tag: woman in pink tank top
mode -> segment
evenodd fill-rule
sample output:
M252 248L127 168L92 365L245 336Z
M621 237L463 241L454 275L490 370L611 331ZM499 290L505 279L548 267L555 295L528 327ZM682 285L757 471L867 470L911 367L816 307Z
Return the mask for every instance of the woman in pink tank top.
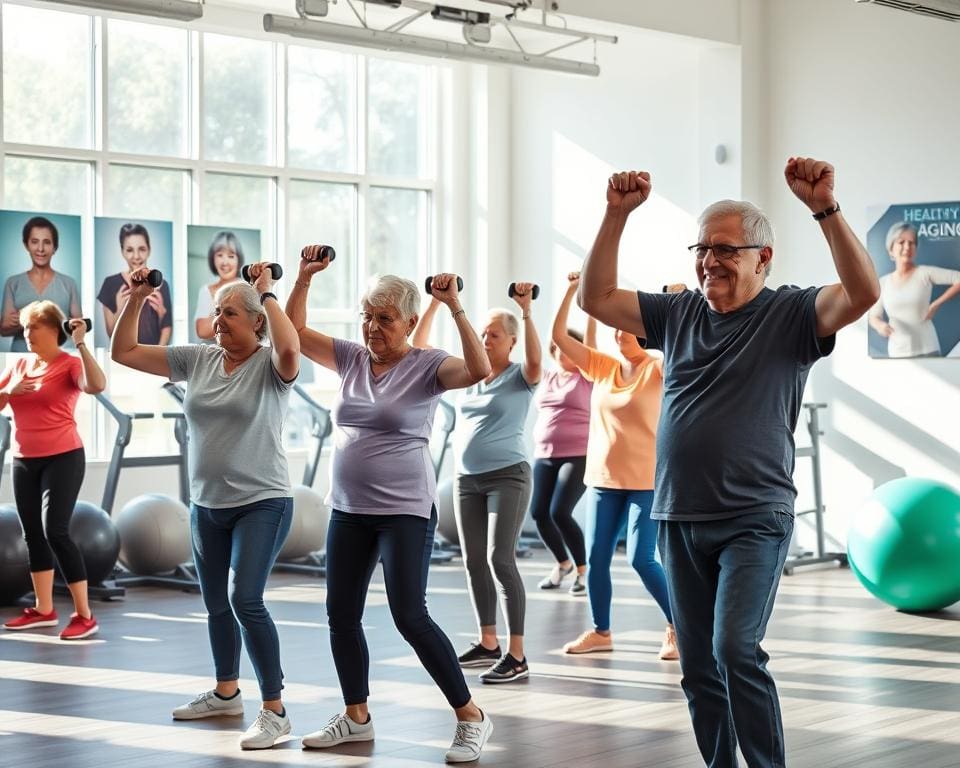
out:
M534 441L533 492L530 509L542 541L557 561L548 575L539 582L540 590L558 589L565 578L576 571L576 575L568 593L573 596L585 596L587 561L583 531L573 516L575 508L586 489L584 478L590 420L591 396L593 384L582 375L576 365L551 339L549 350L558 367L545 372L535 398L538 414L533 433ZM565 326L573 293L568 292L562 301L554 321L553 335L566 334L591 347L596 347L596 320L588 318L585 336Z

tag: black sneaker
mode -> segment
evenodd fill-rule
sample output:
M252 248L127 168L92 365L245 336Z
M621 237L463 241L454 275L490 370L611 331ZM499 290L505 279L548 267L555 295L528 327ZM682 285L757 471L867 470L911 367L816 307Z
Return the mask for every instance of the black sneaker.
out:
M470 667L487 666L492 663L496 663L501 657L501 650L499 644L494 650L487 649L478 643L471 643L470 648L458 656L459 666L466 667Z
M526 658L518 660L508 653L503 656L494 666L479 675L479 679L484 683L506 683L526 678L530 675Z

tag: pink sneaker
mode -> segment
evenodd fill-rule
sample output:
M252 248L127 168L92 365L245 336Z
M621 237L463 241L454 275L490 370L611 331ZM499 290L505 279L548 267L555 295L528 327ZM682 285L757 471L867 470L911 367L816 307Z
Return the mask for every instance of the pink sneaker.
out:
M583 633L575 640L564 645L563 649L566 654L580 654L598 652L613 651L612 635L602 635L598 632L594 630L588 630Z
M85 618L76 613L72 613L69 624L60 634L60 640L77 640L89 637L97 633L99 629L96 619L92 615L88 618Z
M43 627L55 627L58 623L58 617L56 611L52 609L51 613L43 614L31 607L25 609L20 616L7 622L3 625L4 629L17 631Z
M662 660L679 660L680 656L677 644L677 639L676 632L672 624L667 624L666 626L664 639L659 652L659 658Z

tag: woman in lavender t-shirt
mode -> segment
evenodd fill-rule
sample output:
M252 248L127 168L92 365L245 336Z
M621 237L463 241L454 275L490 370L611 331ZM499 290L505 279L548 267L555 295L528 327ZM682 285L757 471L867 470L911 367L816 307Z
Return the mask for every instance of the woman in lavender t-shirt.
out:
M306 295L312 276L330 265L317 245L303 249L299 274L287 303L287 313L298 331L303 355L340 375L341 383L332 411L335 428L331 488L327 501L331 509L326 548L327 610L332 651L346 707L321 729L302 738L304 748L330 748L345 742L373 740L374 732L367 705L369 656L361 622L367 589L378 560L382 560L387 598L397 627L448 700L457 717L456 735L446 755L447 762L476 761L493 728L489 719L472 700L450 641L427 613L425 595L429 562L437 520L434 476L428 445L437 403L445 390L468 387L489 374L489 360L459 301L456 282L449 273L433 277L433 295L449 307L456 322L465 355L461 360L439 350L414 349L407 340L418 322L420 292L411 281L383 274L372 278L361 301L364 346L306 328Z

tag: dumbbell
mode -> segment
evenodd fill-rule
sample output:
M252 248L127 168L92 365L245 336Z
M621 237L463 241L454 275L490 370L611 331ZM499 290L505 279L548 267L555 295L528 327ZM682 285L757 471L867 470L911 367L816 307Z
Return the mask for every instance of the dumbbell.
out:
M283 274L283 270L280 264L276 263L268 263L268 267L271 273L271 276L274 281L279 280ZM241 270L241 275L244 280L249 283L254 282L250 275L250 264L245 264Z
M152 287L157 288L163 283L163 275L158 269L151 269L147 274L145 280L139 280L133 282L145 282Z
M432 281L434 276L428 276L425 281L425 289L428 294L432 294ZM460 293L463 289L463 281L461 277L457 275L457 289Z
M335 249L331 246L327 245L320 246L319 259L309 259L309 261L321 261L325 259L332 263L336 257ZM301 253L301 258L305 258Z
M71 323L77 319L82 319L84 322L88 333L92 331L92 322L90 318L73 318L63 321L62 328L67 337L72 337L72 332Z
M515 295L519 295L516 289L516 283L511 282L508 288L508 297L512 299ZM532 300L537 300L539 296L540 290L539 285L535 284L532 287Z

